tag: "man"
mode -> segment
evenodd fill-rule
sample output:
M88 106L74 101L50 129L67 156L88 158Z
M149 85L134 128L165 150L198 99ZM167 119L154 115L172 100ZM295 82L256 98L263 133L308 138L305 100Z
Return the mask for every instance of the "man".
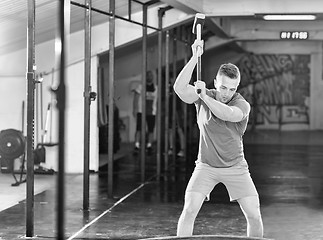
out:
M154 83L153 78L153 73L150 71L148 71L146 77L146 119L148 134L148 139L146 149L149 154L152 152L152 145L153 141L155 124L155 120L157 105L157 88ZM140 147L141 128L142 108L141 98L142 86L140 83L134 91L133 114L136 119L136 123L135 144L135 152L138 152Z
M197 62L197 48L201 48L201 55L203 52L203 41L196 40L192 46L192 51L193 55L189 61L184 67L178 76L174 84L174 89L177 95L186 103L190 104L194 103L197 111L197 121L200 132L200 137L199 150L195 168L186 189L184 207L178 222L177 235L182 237L189 236L193 234L194 221L202 205L204 200L209 198L210 193L216 184L222 182L227 188L231 201L236 201L238 202L247 221L247 237L263 237L263 225L260 210L259 197L249 172L248 165L244 157L243 148L242 137L246 129L250 110L250 104L236 91L240 81L240 73L238 68L234 65L230 63L221 65L219 69L214 83L215 89L206 89L204 81L195 81L194 86L189 84L194 69ZM199 94L197 90L201 90Z

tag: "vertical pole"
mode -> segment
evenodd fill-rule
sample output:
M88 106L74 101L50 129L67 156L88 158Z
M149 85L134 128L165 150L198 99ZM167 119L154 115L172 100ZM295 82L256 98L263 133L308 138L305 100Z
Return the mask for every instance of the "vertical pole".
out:
M43 81L41 80L40 84L39 82L40 98L40 122L42 134L41 135L41 143L44 143L44 127L43 110ZM41 77L42 79L42 74Z
M22 124L21 129L23 130L21 130L24 136L25 134L25 122L24 124L25 118L25 101L23 101L22 104Z
M255 78L253 78L251 79L252 89L252 109L251 107L252 114L251 131L255 131L256 130L257 118L258 107L257 103L256 88L256 82ZM252 65L255 66L255 55L251 53L248 57L249 57L250 60Z
M39 131L40 133L39 126L39 92L39 83L36 84L37 80L38 77L36 73L34 76L35 82L35 98L34 105L36 119L35 117L34 121L34 145L38 143L39 142L38 137ZM36 65L34 70L36 70Z
M187 149L191 149L193 141L193 112L191 106L186 106L188 111L188 115L187 119L189 120L188 125L188 134L187 138L189 142L189 148ZM192 34L188 34L188 43L191 43L192 41ZM186 159L188 161L186 162L191 162L191 155L189 152ZM189 44L187 44L186 47L187 47L186 52L191 52ZM185 56L188 58L188 55ZM189 33L189 31L186 32ZM185 105L187 105L186 103Z
M132 6L132 0L128 0L128 19L131 20Z
M181 103L183 107L184 123L183 122L184 142L183 150L184 152L184 159L188 159L186 158L187 154L187 143L188 133L187 129L188 123L188 108L187 104L183 104L181 101ZM188 61L188 45L187 32L185 27L181 28L183 29L182 35L185 37L185 41L184 52L185 53L184 58L184 64L185 66Z
M172 91L172 114L171 112L172 120L172 139L173 145L172 160L174 164L176 160L177 149L176 146L176 128L180 126L176 126L176 114L177 110L176 107L177 97L172 88L170 88L170 91ZM177 41L178 29L174 28L173 31L173 42L173 65L172 63L173 71L172 69L173 74L172 81L172 85L174 84L176 76L176 72L177 50Z
M158 181L160 179L161 169L161 154L162 150L161 145L162 137L161 133L162 119L162 90L161 92L162 86L162 34L163 36L162 27L162 20L164 12L164 10L159 8L158 13L158 26L159 30L158 35L158 72L157 85L159 90L158 91L157 112L157 125L156 123L157 131L157 177Z
M91 101L90 97L91 89L91 8L92 4L91 0L86 0L85 4L87 8L85 10L85 17L84 21L85 25L85 34L84 38L85 43L84 54L85 57L84 62L84 166L83 173L84 171L83 184L83 210L89 210L89 171L90 139L90 107Z
M34 142L34 111L35 83L34 75L35 67L35 0L28 0L28 6L27 41L27 75L26 73L27 81L27 179L26 190L27 194L26 199L26 237L33 237L34 233L34 160L33 156Z
M54 101L54 96L53 92L51 92L50 103L50 124L49 122L50 126L50 134L49 141L50 143L54 142L52 140L53 126L52 122L53 112L53 108L52 108ZM54 82L54 80L55 68L52 68L52 73L51 86L53 86Z
M59 8L58 12L59 16L59 25L57 33L56 46L55 44L56 59L58 60L59 78L59 85L55 91L56 93L58 112L58 166L57 189L57 234L56 239L65 239L65 172L65 120L66 98L65 72L66 62L66 36L69 31L70 0L59 0Z
M108 121L108 137L109 141L108 146L108 196L112 198L113 190L113 144L114 134L113 130L114 116L114 85L115 71L114 67L115 55L115 0L109 0L109 4L110 8L109 11L110 15L109 26L109 86L109 91L108 98L109 102Z
M142 32L143 36L142 51L142 88L141 97L142 109L141 130L141 181L143 182L145 179L145 163L146 155L145 157L146 143L146 83L147 61L147 9L147 5L143 5L143 23Z
M165 78L165 123L165 157L165 171L169 170L168 169L168 158L169 132L169 36L169 30L167 30L166 33L165 53Z

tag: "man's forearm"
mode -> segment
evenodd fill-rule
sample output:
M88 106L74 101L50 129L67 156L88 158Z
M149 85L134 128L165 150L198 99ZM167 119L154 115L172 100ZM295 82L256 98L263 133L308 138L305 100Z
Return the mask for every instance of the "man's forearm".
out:
M232 115L233 111L233 109L229 106L216 100L217 99L212 98L205 94L205 95L201 97L201 98L209 108L211 111L216 117L221 119L225 121L230 121L231 118L229 117Z

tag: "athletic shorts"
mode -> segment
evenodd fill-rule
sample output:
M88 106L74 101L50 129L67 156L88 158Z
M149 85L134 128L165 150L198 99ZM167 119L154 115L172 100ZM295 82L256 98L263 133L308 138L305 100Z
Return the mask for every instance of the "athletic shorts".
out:
M146 118L146 122L148 130L149 134L150 133L154 132L155 122L155 115L147 115ZM141 131L141 125L142 113L137 113L136 129L137 131Z
M187 186L186 192L196 192L204 194L206 196L206 200L208 200L211 192L215 186L219 183L223 183L229 193L230 201L234 201L238 199L250 196L259 196L257 191L250 175L247 162L244 160L231 167L225 168L216 168L209 165L201 162L197 162L194 170Z

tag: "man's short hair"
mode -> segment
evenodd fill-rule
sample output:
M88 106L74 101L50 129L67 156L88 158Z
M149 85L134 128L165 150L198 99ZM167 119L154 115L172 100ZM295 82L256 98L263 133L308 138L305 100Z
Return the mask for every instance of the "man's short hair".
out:
M240 82L240 73L239 68L235 65L231 63L224 63L226 64L222 64L219 69L218 72L219 75L223 75L228 77L232 79L238 79Z

